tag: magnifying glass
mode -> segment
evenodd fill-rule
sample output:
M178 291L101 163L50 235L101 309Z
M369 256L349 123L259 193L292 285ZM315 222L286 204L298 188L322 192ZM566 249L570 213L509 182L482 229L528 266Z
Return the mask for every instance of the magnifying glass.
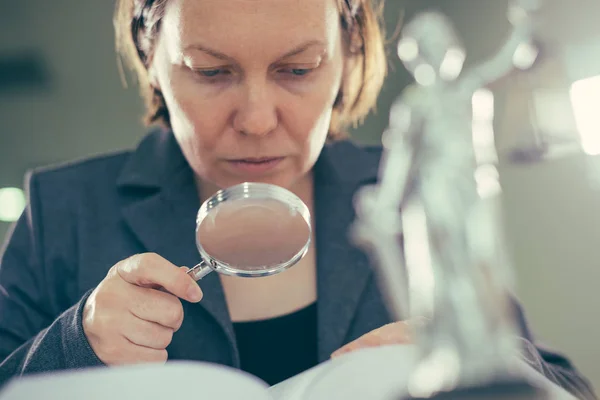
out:
M260 277L273 275L288 269L304 257L311 242L311 222L309 209L302 200L290 191L275 185L262 183L246 182L220 191L204 202L198 212L196 223L196 242L202 261L187 272L197 281L213 271L227 275L243 277Z

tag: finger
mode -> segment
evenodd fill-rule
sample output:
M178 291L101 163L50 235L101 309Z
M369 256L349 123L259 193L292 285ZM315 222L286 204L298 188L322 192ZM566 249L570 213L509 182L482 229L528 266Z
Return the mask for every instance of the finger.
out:
M344 354L358 350L363 348L372 347L377 347L377 342L370 340L370 337L364 337L366 338L361 338L351 342L345 345L333 353L332 353L331 357L334 358Z
M143 347L159 350L164 350L171 343L174 330L152 322L133 317L123 331L123 336L133 344Z
M99 358L106 364L111 366L144 363L165 363L168 358L168 354L165 349L159 350L137 345L133 343L123 336L111 339L111 346L105 346L104 350L98 354Z
M154 288L161 287L176 296L194 303L200 301L202 297L202 292L200 288L193 278L188 275L185 268L179 268L165 259L154 253L147 253L134 256L117 264L117 271L120 277L127 282L137 286Z
M406 344L412 342L412 330L407 322L395 322L383 326L370 332L347 344L333 353L332 353L331 357L337 357L343 354L363 348L374 347L385 345L398 344Z
M412 329L410 325L403 321L397 322L388 324L376 329L369 334L364 335L360 338L358 340L365 345L394 344L406 343L412 341Z
M342 347L331 354L331 358L335 358L348 353L360 349L361 347L359 343L355 341L352 342L347 344Z
M116 365L122 365L146 363L165 363L168 359L168 352L164 349L154 349L137 345L130 342L125 338L128 342L128 346L123 351L121 357L118 358L111 364Z
M184 314L182 303L175 295L157 290L134 286L132 289L129 301L128 301L130 313L142 320L155 323L175 331L179 330L183 322Z

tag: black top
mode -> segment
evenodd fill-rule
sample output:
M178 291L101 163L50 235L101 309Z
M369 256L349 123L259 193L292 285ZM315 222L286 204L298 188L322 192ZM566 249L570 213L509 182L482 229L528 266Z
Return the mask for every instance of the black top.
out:
M270 385L274 385L314 366L318 363L317 348L317 312L316 303L293 313L266 320L233 323L240 355L241 369L262 379Z

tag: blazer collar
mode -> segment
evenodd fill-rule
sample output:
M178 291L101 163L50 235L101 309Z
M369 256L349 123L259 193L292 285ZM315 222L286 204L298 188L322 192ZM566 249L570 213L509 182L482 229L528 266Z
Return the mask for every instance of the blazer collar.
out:
M349 236L349 230L355 218L353 199L356 191L361 185L376 182L380 154L380 150L371 151L357 146L346 140L326 146L315 167L315 207L317 263L318 267L318 346L319 360L323 361L329 358L331 353L343 345L363 292L372 274L369 260L364 252L354 246Z
M314 168L315 184L315 222L318 274L318 326L319 360L325 360L335 350L342 345L363 291L370 276L370 269L367 257L350 242L347 232L355 216L352 201L353 194L360 185L375 181L378 167L379 151L370 151L357 147L348 141L326 144ZM193 266L201 260L196 248L194 236L196 214L200 205L192 171L184 157L172 133L168 131L161 130L150 133L130 156L118 177L117 186L126 200L122 213L127 226L148 251L155 252L177 265ZM220 280L216 274L210 274L201 281L204 297L200 304L219 324L225 333L232 347L236 349L234 333ZM234 351L234 365L239 363L237 351Z
M164 186L168 186L169 180L171 178L181 170L189 167L185 158L173 134L169 131L158 129L148 134L131 154L120 173L117 180L117 186L120 188L154 188L158 189Z

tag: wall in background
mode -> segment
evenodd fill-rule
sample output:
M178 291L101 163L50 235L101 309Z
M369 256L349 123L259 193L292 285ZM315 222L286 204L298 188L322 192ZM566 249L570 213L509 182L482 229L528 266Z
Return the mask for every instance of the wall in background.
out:
M33 167L65 161L134 145L144 132L138 121L142 107L135 87L125 90L119 78L114 50L112 27L112 2L83 2L68 0L49 2L41 0L29 0L25 2L5 2L0 23L0 55L36 53L44 63L50 81L44 86L0 93L0 186L22 186L24 172ZM5 15L4 8L14 11Z
M0 16L0 55L27 52L38 54L45 63L49 78L47 85L20 91L0 93L0 186L21 186L25 171L36 166L65 161L133 146L145 132L139 122L142 110L136 87L124 88L118 74L111 27L113 2L83 2L75 0L29 0L25 2L4 2ZM519 284L518 292L536 333L549 344L562 350L600 387L600 370L595 366L600 359L600 347L596 343L600 333L596 307L600 300L595 286L600 280L600 247L596 243L600 235L600 194L589 187L585 178L583 158L572 158L533 166L506 166L502 169L508 234L512 245ZM386 15L389 34L393 31L403 9L408 19L419 8L437 6L451 16L469 49L469 63L489 55L501 42L508 29L504 16L507 0L420 0L412 2L387 0ZM406 73L395 60L393 42L390 47L391 73L379 103L378 112L367 119L366 124L354 131L355 139L366 143L377 143L385 126L390 104L409 80ZM8 224L0 224L0 239L4 234Z

